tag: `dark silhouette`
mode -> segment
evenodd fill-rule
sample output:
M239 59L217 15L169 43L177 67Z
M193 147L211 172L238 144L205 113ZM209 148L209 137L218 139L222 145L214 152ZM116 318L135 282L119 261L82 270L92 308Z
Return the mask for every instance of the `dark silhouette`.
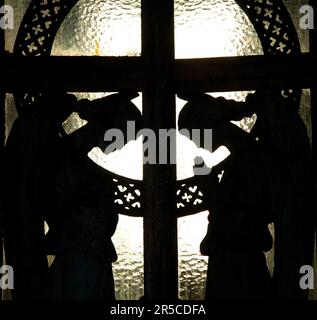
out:
M314 246L314 185L312 165L312 152L306 127L297 110L290 101L282 98L278 92L259 92L255 95L250 96L249 102L257 107L257 113L259 120L259 131L262 138L262 143L268 152L267 162L271 163L270 199L275 229L275 249L273 283L273 296L278 299L304 300L308 298L308 290L300 287L300 279L304 275L300 273L300 268L305 265L312 266Z
M48 297L52 299L75 300L114 300L114 287L111 263L117 259L115 248L112 243L111 238L115 231L118 220L118 213L114 206L115 185L102 168L87 157L87 154L95 145L103 149L110 143L103 140L106 129L115 128L126 132L127 120L135 120L140 129L141 113L130 100L133 96L121 94L117 94L93 101L82 101L78 111L81 118L88 120L88 124L63 139L60 150L57 177L57 198L59 202L60 221L58 230L52 230L52 238L56 239L55 260L51 268L47 287Z
M51 182L54 178L55 151L59 140L59 136L62 131L62 123L71 113L77 102L76 98L71 95L57 93L53 94L46 93L34 104L22 112L14 123L7 141L4 152L3 189L4 231L6 262L14 268L14 290L11 291L13 299L37 299L42 297L42 288L48 268L44 240L44 219L49 220L54 211L54 204L46 201L54 195L54 187ZM37 185L35 181L44 174L42 182L50 181L44 189ZM44 162L49 170L41 171L38 165ZM37 192L42 189L40 198Z
M25 209L18 218L8 202L8 217L12 219L11 227L7 228L8 237L15 241L21 239L19 246L14 251L8 248L21 263L28 268L28 262L33 266L34 279L37 283L37 287L29 286L24 277L20 279L21 286L26 289L18 297L39 299L40 298L69 300L73 299L94 300L114 299L114 289L111 262L116 260L116 252L110 239L116 228L118 216L113 204L114 196L114 185L109 175L86 155L94 147L106 148L109 142L104 141L104 135L107 129L114 128L120 129L126 133L127 120L135 120L139 128L141 121L141 114L130 99L138 95L121 93L92 101L81 100L71 109L78 112L82 119L88 120L88 124L69 135L60 134L57 143L52 148L47 140L47 146L50 151L40 154L28 168L17 166L21 173L32 177L31 181L25 178L26 190L21 191L20 201L22 206L28 205L32 213L24 217ZM39 265L29 255L29 250L38 256L39 247L32 242L27 245L22 240L23 230L30 235L41 239L36 242L41 244L41 260L43 272L38 274ZM56 255L55 260L51 268L47 268L46 254ZM43 225L44 218L49 226L49 231L44 240ZM33 296L32 289L38 289L38 294ZM12 141L12 145L19 147L18 141ZM35 214L38 227L34 230L35 220ZM12 232L17 223L20 228ZM16 155L8 153L13 159ZM42 105L45 110L50 106ZM17 294L21 291L17 285ZM11 198L16 196L13 192ZM57 122L61 125L61 119ZM32 145L30 140L30 150Z
M268 299L270 287L270 276L266 264L266 260L263 252L271 249L272 242L268 227L270 220L267 208L268 181L264 164L261 157L261 149L253 137L233 124L229 120L239 120L253 112L251 106L220 98L216 99L207 95L202 94L196 96L185 105L180 115L179 122L180 128L213 128L212 142L214 150L223 145L229 149L231 154L226 160L214 167L209 175L203 178L203 190L208 194L207 198L210 214L207 234L201 245L201 253L209 256L206 290L206 300L235 299Z
M248 96L244 104L220 98L216 99L204 94L181 96L189 100L179 116L179 128L197 129L213 128L213 149L223 145L227 146L231 153L227 159L212 169L211 174L201 179L203 188L208 195L207 199L210 213L208 231L201 245L201 253L209 256L209 262L206 289L206 300L227 299L269 299L272 295L281 298L305 298L308 294L299 287L299 269L301 265L311 263L313 248L313 237L311 201L312 188L310 170L310 149L305 127L297 114L280 95L263 92ZM275 224L276 246L274 277L274 288L267 268L264 252L270 250L272 242L267 226L273 220ZM255 112L258 117L257 123L249 135L228 121L238 120ZM304 211L299 207L302 200Z

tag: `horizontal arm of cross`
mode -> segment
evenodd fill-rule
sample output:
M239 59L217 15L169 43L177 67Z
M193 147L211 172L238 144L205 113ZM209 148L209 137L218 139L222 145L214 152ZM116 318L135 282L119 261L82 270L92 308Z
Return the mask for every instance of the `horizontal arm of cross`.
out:
M9 92L48 89L61 89L76 92L105 92L129 89L140 91L146 90L147 83L151 78L151 65L144 62L142 58L134 57L66 57L46 56L34 57L16 56L8 54L0 57L0 67L1 71L0 86L2 90ZM175 91L186 90L208 91L213 92L220 91L253 90L261 88L309 88L316 85L317 63L317 57L306 53L301 55L287 56L253 56L195 59L181 59L172 64L174 78L172 82Z

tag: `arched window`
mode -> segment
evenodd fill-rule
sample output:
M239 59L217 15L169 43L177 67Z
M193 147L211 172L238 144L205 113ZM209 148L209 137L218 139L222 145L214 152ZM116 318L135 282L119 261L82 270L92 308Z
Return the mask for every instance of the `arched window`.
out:
M204 1L112 0L25 0L13 1L15 29L2 31L6 44L0 48L14 54L1 56L0 63L6 76L1 79L2 100L0 106L6 105L6 120L2 116L1 133L4 140L16 115L35 101L40 91L65 89L80 98L94 99L126 89L138 91L141 96L134 101L142 112L146 127L158 134L160 129L177 129L177 117L185 103L175 95L184 91L198 91L243 101L249 91L261 89L281 89L300 109L314 146L316 118L310 107L316 104L316 93L312 90L312 105L310 101L310 90L315 76L312 67L316 60L309 52L309 30L302 30L299 25L300 13L299 8L308 2L256 0ZM168 156L174 152L177 156L177 163L159 164L159 148L156 154L156 164L142 163L142 139L129 143L122 150L107 156L94 149L89 156L111 173L116 187L116 203L120 217L114 240L119 258L113 266L117 299L162 298L203 299L207 264L207 258L200 255L199 244L205 234L207 225L206 199L195 182L192 166L196 156L202 156L206 163L211 155L199 149L175 131L172 136L176 142L167 152ZM64 124L65 131L71 132L84 124L77 114L73 114ZM254 116L236 124L247 130L255 123ZM272 264L272 256L268 255L268 263ZM311 31L311 42L316 41Z

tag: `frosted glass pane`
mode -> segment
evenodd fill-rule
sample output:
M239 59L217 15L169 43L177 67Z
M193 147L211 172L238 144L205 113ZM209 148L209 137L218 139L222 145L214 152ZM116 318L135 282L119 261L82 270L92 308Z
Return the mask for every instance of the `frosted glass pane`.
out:
M181 299L190 300L202 300L205 294L205 289L206 273L208 261L208 257L200 255L199 252L200 243L207 231L208 219L207 221L208 212L203 212L192 216L180 218L178 222L178 243L179 265L179 295Z
M175 45L177 58L192 58L207 57L226 56L249 55L262 54L262 47L253 26L247 17L234 0L207 0L203 1L199 0L175 0Z
M93 0L81 0L69 15L59 31L59 38L54 48L54 54L61 54L60 50L67 50L70 55L80 52L84 55L89 55L97 53L101 55L127 55L139 55L141 50L141 37L140 0L122 0L118 1L112 0L97 1ZM179 32L179 27L183 25L190 30L189 36L194 33L194 29L190 28L189 19L191 19L194 27L199 24L197 13L191 13L196 7L205 12L205 18L211 22L212 16L217 16L218 21L222 19L225 14L213 13L210 14L210 5L221 6L224 1L205 0L207 1L198 0L194 1L179 0L175 2L176 6L176 24ZM4 0L5 4L13 6L14 12L14 30L5 30L5 47L7 51L12 52L16 36L23 16L31 1L32 0ZM309 30L305 30L301 29L299 24L300 18L299 8L304 5L308 5L308 0L283 0L292 18L298 34L302 51L306 53L309 49ZM108 50L112 51L112 43L108 48L103 51L106 42L111 42L109 32L103 37L96 34L100 32L106 32L102 23L107 23L111 30L118 31L116 39L111 40L124 47L124 53L117 51L109 54ZM226 30L220 30L222 32L215 38L218 39L222 33L231 36L230 34L235 20L240 19L241 21L246 18L241 17L241 13L237 12L236 16L232 15L236 9L230 11L232 18L228 25L230 28ZM204 30L209 33L203 37L210 40L208 47L212 42L212 35L216 32L211 30L211 25ZM109 21L109 16L114 16L109 10L116 13L117 22L114 24ZM204 52L199 52L198 48L191 48L192 52L201 56ZM181 31L178 42L184 39L184 31ZM215 53L219 49L219 44L213 43ZM100 9L108 9L107 13L96 11ZM84 45L79 43L80 39L87 41ZM227 6L235 1L226 1ZM121 22L122 19L125 20L125 28ZM92 14L89 18L85 17L87 13ZM95 34L93 28L99 31ZM179 51L181 49L177 49L177 56ZM125 19L129 16L129 21ZM219 31L219 26L215 29ZM220 42L224 43L223 38ZM120 17L117 14L122 13ZM61 33L67 33L62 36ZM73 47L74 53L71 52ZM75 29L72 24L77 27ZM192 54L188 51L188 55Z
M309 0L284 0L283 2L287 8L290 15L292 19L297 32L298 37L300 42L301 51L304 52L309 52L309 30L307 29L305 30L300 27L300 19L302 16L300 13L300 8L305 5L309 5Z
M86 55L109 56L138 56L141 52L141 0L94 0L80 0L63 22L56 36L52 51L52 55Z
M113 265L113 269L115 281L115 288L116 298L122 300L139 300L144 294L144 283L143 268L144 264L143 257L143 218L134 218L121 215L119 217L119 223L115 234L113 238L113 241L118 253L118 260Z
M5 105L5 139L7 140L8 137L14 122L16 119L18 115L16 110L14 98L12 94L8 94L7 92L6 96Z
M311 143L312 143L312 124L311 105L311 94L309 89L303 89L302 94L300 107L299 111L300 115L306 126L309 138Z
M13 7L14 15L14 27L11 31L11 29L5 29L5 50L10 51L8 52L13 52L13 49L16 37L23 17L28 7L31 2L31 0L5 0L4 3Z

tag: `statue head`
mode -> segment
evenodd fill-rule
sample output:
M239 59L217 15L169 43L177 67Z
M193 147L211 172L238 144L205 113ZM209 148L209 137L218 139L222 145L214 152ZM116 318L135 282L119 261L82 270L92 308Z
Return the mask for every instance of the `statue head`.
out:
M127 125L128 121L134 121L136 130L138 131L142 128L143 122L142 114L131 100L139 95L136 93L126 92L122 92L107 96L103 98L97 99L90 101L86 99L80 100L78 103L77 111L80 117L88 122L83 128L79 130L82 139L85 139L85 143L91 145L92 147L96 146L102 149L106 148L109 142L105 140L105 133L110 129L121 130L125 137L125 143L129 142L127 135Z
M241 146L241 145L249 142L249 134L244 131L237 126L230 122L230 120L234 120L241 119L245 116L249 116L252 112L248 106L240 108L243 102L238 102L231 100L227 100L224 98L215 98L209 95L202 93L197 93L180 97L188 100L180 113L178 121L179 129L187 129L190 131L194 129L200 129L201 135L200 142L202 142L204 137L203 132L204 129L212 129L212 143L213 151L223 145L229 148L230 151ZM235 105L239 106L239 108L235 108ZM238 109L240 113L236 113Z

